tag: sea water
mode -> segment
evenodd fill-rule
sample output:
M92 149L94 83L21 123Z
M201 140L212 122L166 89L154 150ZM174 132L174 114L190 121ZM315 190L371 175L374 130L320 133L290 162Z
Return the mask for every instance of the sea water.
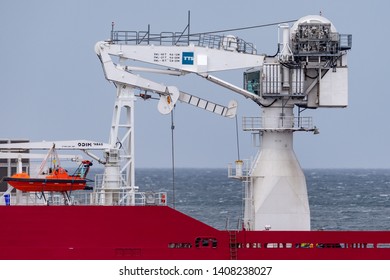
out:
M390 170L382 169L307 169L303 171L306 177L311 215L311 229L338 230L390 230ZM168 200L168 205L217 229L238 228L243 214L243 186L241 181L228 178L226 169L209 169L203 168L197 169L177 168L174 172L174 181L172 169L162 169L147 168L136 170L136 184L141 191L167 192Z

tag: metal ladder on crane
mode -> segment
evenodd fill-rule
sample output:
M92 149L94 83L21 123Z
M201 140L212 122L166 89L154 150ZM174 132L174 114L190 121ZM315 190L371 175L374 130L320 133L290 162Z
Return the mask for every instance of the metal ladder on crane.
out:
M233 118L236 114L237 106L237 102L233 100L229 102L231 103L227 106L220 105L210 101L203 99L182 91L180 91L180 94L178 100L179 100L184 103L209 111L222 116L227 117Z

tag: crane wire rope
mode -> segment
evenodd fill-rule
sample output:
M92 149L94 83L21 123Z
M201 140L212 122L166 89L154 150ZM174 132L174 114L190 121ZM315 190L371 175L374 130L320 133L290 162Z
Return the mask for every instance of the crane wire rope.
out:
M189 37L194 36L198 36L206 34L212 34L229 32L234 31L239 31L251 29L261 28L273 26L278 25L285 23L290 23L295 22L298 20L296 19L293 20L281 21L263 24L236 28L225 29L212 31L204 32L190 33L189 31L187 35L184 35ZM150 37L150 27L148 27L147 35L148 33L149 35L147 41L159 39L168 39L176 37L178 35L169 35L154 37L155 36ZM114 31L114 25L112 26L111 35L111 41L115 41L113 38L113 34L118 31ZM135 38L137 39L129 39L125 40L129 42L134 41L138 42L139 39ZM184 30L183 34L185 30L190 30L190 24L189 22L187 26Z
M174 122L174 113L175 105L171 112L171 155L172 173L172 206L174 210L175 208L175 159L174 140L174 131L175 127Z
M238 126L238 122L237 113L235 116L235 122L236 136L236 140L237 152L237 156L238 156L237 160L240 160L240 153L239 138Z
M285 23L290 23L295 22L298 20L296 19L292 20L282 21L270 23L258 25L249 26L245 27L235 28L219 30L206 32L196 33L190 34L190 36L195 35L207 34L222 33L234 31L238 31L251 29L268 27L270 26L279 25Z

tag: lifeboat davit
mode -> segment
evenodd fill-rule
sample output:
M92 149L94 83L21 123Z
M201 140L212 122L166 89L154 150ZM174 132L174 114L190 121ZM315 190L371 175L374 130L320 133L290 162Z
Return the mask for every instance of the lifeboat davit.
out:
M13 176L4 178L2 179L16 189L25 192L43 192L47 191L54 192L66 192L70 191L92 189L87 186L87 181L86 176L88 173L90 166L92 166L92 162L84 159L78 168L73 175L69 175L67 171L63 167L58 167L48 172L50 173L42 177L32 178L25 172L14 174Z

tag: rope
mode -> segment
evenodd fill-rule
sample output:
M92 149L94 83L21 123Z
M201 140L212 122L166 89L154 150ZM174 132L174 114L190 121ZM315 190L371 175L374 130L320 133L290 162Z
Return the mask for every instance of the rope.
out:
M249 26L237 28L226 29L213 31L205 32L194 33L190 34L189 32L186 36L190 37L191 36L196 36L204 34L209 34L222 33L234 31L248 30L249 29L261 28L278 25L285 23L290 23L295 22L298 20L296 19L292 20L282 21L270 23L258 25ZM167 36L150 37L149 36L148 41L152 40L161 39L167 39L175 37L174 35L172 36ZM116 31L112 30L111 33L111 40L114 41L122 41L117 39L113 39L113 34L116 32L124 32L122 31ZM128 39L125 41L136 41L136 42L140 39ZM189 27L190 26L187 26L183 32L188 28L189 31ZM150 32L148 28L148 35L149 33Z
M172 197L172 201L173 209L175 209L175 161L174 142L174 127L175 129L174 120L174 108L171 112L171 146L172 170L172 190L173 194Z
M283 23L290 23L295 22L298 20L296 19L293 20L283 21L271 23L258 25L244 27L228 29L214 31L197 33L189 34L192 35L208 34L219 33L223 33L227 32L244 30L251 29L267 27L277 25L279 25Z
M235 116L236 132L236 140L237 150L238 156L237 160L240 160L240 154L239 141L239 137L238 126L237 113Z

